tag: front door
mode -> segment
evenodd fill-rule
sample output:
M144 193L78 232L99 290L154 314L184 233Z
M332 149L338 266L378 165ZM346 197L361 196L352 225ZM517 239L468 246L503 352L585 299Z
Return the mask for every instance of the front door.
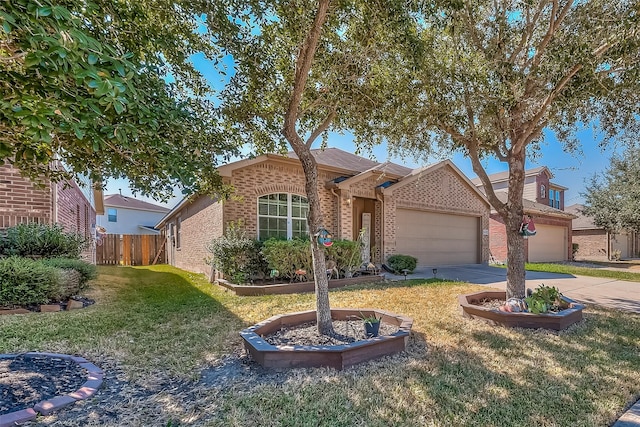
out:
M375 243L375 204L376 200L364 198L354 198L353 203L353 222L354 226L353 231L353 241L357 240L361 229L365 228L363 246L363 251L362 262L366 264L371 261L370 257L371 249Z

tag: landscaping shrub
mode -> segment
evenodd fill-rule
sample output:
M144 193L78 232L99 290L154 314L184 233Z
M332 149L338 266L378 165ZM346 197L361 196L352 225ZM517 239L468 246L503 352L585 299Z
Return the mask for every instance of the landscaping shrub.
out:
M86 262L78 259L61 258L42 259L43 264L68 271L64 274L63 281L66 282L65 288L69 289L67 297L78 294L78 293L87 288L88 282L96 278L97 276L97 269L95 265ZM69 273L70 270L77 272L79 276Z
M0 306L42 304L59 300L62 292L59 270L55 267L47 265L39 261L15 256L0 259Z
M310 246L310 241L307 239L299 239L285 240L269 239L263 243L262 253L268 264L269 269L278 271L277 276L286 278L292 281L296 276L294 271L301 269L306 271L308 281L313 279L312 257Z
M64 232L63 228L58 225L50 225L44 224L30 223L28 224L21 224L7 229L3 232L4 236L0 239L0 255L10 256L15 255L23 257L39 257L46 258L61 257L78 259L82 251L89 242L83 236L73 233Z
M242 222L229 222L225 235L215 239L208 245L207 249L213 256L211 262L216 269L222 272L227 279L239 284L245 283L249 279L254 276L263 276L267 268L266 262L263 258L261 252L262 243L254 239L247 238L242 226Z
M350 275L354 271L361 265L361 246L358 241L344 240L334 240L332 246L325 248L327 259L335 261L338 271L345 273L346 275Z
M412 273L415 269L417 265L417 258L407 255L397 254L389 257L387 261L390 268L395 272L400 273L404 270L408 270L408 273Z

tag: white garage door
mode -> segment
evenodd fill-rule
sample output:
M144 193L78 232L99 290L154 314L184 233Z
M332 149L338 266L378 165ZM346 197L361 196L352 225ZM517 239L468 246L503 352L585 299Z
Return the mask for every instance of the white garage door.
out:
M528 238L528 262L566 261L568 249L567 242L567 227L544 225L536 224L536 235Z
M479 218L468 216L455 215L404 209L397 209L397 223L396 246L397 253L409 255L417 257L419 266L432 265L471 264L480 262L480 231Z

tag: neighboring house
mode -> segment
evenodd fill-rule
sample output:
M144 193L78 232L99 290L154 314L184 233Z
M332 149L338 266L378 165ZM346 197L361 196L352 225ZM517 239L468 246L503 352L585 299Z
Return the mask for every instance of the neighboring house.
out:
M565 209L578 217L573 220L573 243L578 245L578 249L575 255L576 259L607 260L614 258L612 255L618 251L621 259L640 257L640 235L634 231L628 230L624 230L618 233L610 233L594 224L593 218L587 216L582 213L583 205L579 204L574 204Z
M564 194L567 188L551 182L553 176L547 167L539 167L525 171L525 181L523 195L523 201L524 213L533 219L537 234L525 240L525 261L533 262L564 261L572 258L572 219L576 216L564 211ZM507 259L507 246L506 229L503 219L496 211L492 209L490 223L490 249L493 260L504 263ZM489 175L490 180L498 198L503 202L507 201L508 179L508 171ZM478 177L471 181L484 193L484 187Z
M97 216L97 224L105 230L105 234L138 235L156 235L160 234L159 230L154 227L165 215L171 209L118 194L113 194L104 196L104 214Z
M312 151L318 165L319 193L325 228L337 239L356 240L361 229L365 229L364 261L380 264L390 255L398 253L416 256L420 266L489 262L488 236L489 218L489 205L483 194L449 161L414 170L392 163L380 163L334 148ZM235 188L235 196L227 200L215 200L206 196L184 199L155 226L164 227L168 240L168 263L181 268L210 275L212 269L204 262L210 255L205 249L212 239L222 236L229 221L242 220L248 235L262 239L273 237L290 238L309 234L306 222L307 204L304 175L299 161L293 152L285 156L269 154L224 165L218 169L224 180Z
M0 165L0 229L11 227L23 223L35 222L46 224L60 224L65 231L78 233L86 238L91 238L92 242L95 235L96 213L103 213L103 198L102 191L94 188L90 181L82 182L80 186L74 181L68 181L57 183L46 182L42 188L35 185L28 179L21 176L20 171L9 164ZM92 244L82 255L87 261L95 262L95 245Z

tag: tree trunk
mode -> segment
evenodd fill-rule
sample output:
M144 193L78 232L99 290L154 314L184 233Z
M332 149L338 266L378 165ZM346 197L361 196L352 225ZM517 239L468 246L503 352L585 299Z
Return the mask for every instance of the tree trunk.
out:
M319 333L329 335L334 333L329 302L328 287L328 281L324 251L319 246L315 235L322 226L323 221L318 188L318 180L317 165L310 148L313 138L306 143L302 140L296 128L298 113L306 83L313 61L322 29L328 15L330 0L321 0L318 4L318 8L314 21L301 46L296 60L294 84L289 102L284 118L283 134L300 160L305 176L305 188L309 205L308 224L310 234L316 296L317 318L317 325ZM319 135L329 124L334 115L330 115L320 127L312 135Z
M525 157L524 152L517 154L512 153L508 160L509 168L509 187L507 203L504 210L500 212L505 224L507 239L507 277L506 298L524 298L526 293L525 274L525 259L524 238L520 233L520 229L523 219L524 212L523 207L524 171L524 163Z
M334 333L331 316L328 288L328 278L326 272L325 254L323 248L319 246L318 240L315 235L323 225L323 218L320 203L318 188L317 166L314 158L309 149L304 143L292 145L301 162L304 171L305 179L305 187L309 206L308 219L308 224L311 241L311 246L315 285L317 320L317 325L319 333L329 335Z

